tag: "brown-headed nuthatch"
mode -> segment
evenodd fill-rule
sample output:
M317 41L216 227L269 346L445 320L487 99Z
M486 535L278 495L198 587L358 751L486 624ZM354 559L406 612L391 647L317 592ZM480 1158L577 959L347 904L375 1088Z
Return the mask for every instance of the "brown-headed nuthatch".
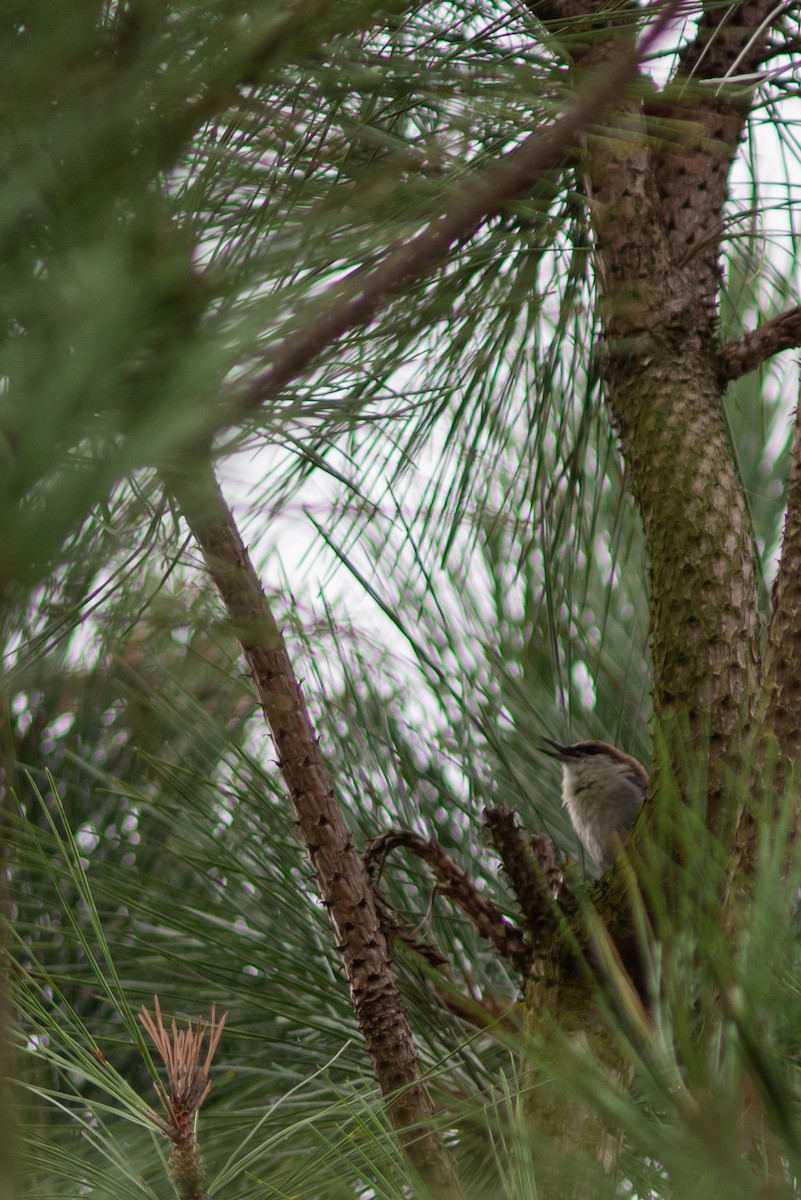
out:
M613 864L622 843L629 834L643 801L648 778L647 772L637 760L608 744L598 741L585 741L566 746L544 737L553 750L544 752L561 761L563 774L562 797L574 828L585 849L603 872Z

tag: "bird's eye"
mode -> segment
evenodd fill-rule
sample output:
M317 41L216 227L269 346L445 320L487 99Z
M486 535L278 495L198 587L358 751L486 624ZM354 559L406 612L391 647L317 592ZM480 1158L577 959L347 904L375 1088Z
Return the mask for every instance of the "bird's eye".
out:
M585 755L596 755L601 753L600 747L590 744L583 748Z

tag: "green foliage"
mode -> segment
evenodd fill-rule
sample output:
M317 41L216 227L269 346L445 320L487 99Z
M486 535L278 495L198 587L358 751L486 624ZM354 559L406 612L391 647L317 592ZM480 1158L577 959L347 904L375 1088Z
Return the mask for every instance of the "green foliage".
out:
M144 1112L156 1104L150 1063L133 1012L159 992L165 1012L184 1020L223 1006L231 1014L198 1128L214 1195L255 1197L374 1194L399 1197L408 1175L382 1118L342 983L324 914L315 901L304 859L274 779L232 742L214 784L164 760L149 760L150 787L135 791L112 777L95 780L99 793L114 792L136 818L126 844L69 835L56 789L42 796L30 784L14 830L17 864L13 873L16 995L23 1037L18 1071L38 1105L29 1111L30 1192L34 1195L164 1195L164 1151ZM787 831L765 823L752 895L724 921L719 899L726 877L725 854L703 830L700 809L696 824L681 815L681 866L653 857L641 870L647 892L629 896L642 942L646 1009L609 954L601 927L595 947L598 994L628 1086L603 1066L585 1039L541 1031L529 1037L504 1022L473 1029L447 1011L426 970L401 953L398 966L423 1056L471 1196L535 1196L536 1181L553 1177L599 1196L616 1194L591 1153L564 1158L559 1139L525 1107L545 1079L624 1136L624 1173L636 1195L756 1197L766 1164L783 1160L796 1178L801 1148L797 1144L799 955L792 912L801 879L785 873ZM432 933L453 962L457 988L481 1002L512 1006L515 985L442 900L434 906ZM441 776L416 791L416 819L454 839L452 849L503 902L503 893L461 811L446 811ZM385 723L362 770L366 781L383 765L381 800L391 810L409 801L401 777L404 740ZM385 882L398 907L421 918L431 887L420 874L388 872ZM374 829L379 806L373 789L342 784L350 822L361 838ZM355 755L348 725L336 721L328 749L332 762Z
M283 336L323 315L334 283L436 214L469 174L560 110L566 85L550 30L526 7L499 3L399 4L96 3L25 0L0 18L4 174L0 189L0 614L6 663L0 713L6 884L19 1045L14 1065L28 1193L38 1198L166 1196L166 1147L149 1118L155 1068L134 1014L156 994L180 1021L222 1009L231 1013L199 1130L214 1197L401 1197L410 1171L384 1121L323 911L233 639L153 469L189 454L197 439L216 435L221 468L268 581L358 845L397 822L436 836L511 917L515 910L481 826L484 806L502 802L577 852L538 735L605 737L648 760L647 563L616 444L599 402L588 225L581 182L568 165L541 183L260 407L243 403ZM735 930L721 926L716 904L723 867L699 834L678 877L652 863L653 893L637 905L653 1010L648 1018L609 962L600 991L634 1089L620 1087L581 1040L528 1042L515 1024L516 982L413 863L388 863L384 883L395 904L448 954L456 988L488 1013L478 1026L453 1015L428 969L399 949L398 968L424 1063L470 1196L527 1200L551 1172L595 1197L613 1193L592 1156L568 1161L529 1113L534 1067L625 1135L624 1175L636 1196L757 1196L761 1161L784 1161L797 1180L798 931L790 919L798 881L782 877L783 833L766 829L752 903ZM794 296L797 241L773 223L753 155L754 193L729 211L733 242L722 327L729 337ZM783 390L749 380L732 389L729 418L765 558L776 544L781 512ZM761 93L791 175L797 135L774 111L784 86L780 77ZM686 927L668 929L657 899L668 883L685 901ZM778 272L760 246L782 234L787 258Z

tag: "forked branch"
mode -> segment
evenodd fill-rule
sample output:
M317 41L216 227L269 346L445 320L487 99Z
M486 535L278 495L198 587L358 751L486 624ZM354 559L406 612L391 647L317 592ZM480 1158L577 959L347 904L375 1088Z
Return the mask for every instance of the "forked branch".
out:
M410 830L393 829L374 839L364 856L367 875L375 880L388 853L397 848L402 847L423 860L430 868L442 893L450 898L474 926L479 934L490 942L498 953L505 958L522 974L526 973L531 957L531 951L523 934L505 918L496 905L480 892L467 874L435 838L426 839Z

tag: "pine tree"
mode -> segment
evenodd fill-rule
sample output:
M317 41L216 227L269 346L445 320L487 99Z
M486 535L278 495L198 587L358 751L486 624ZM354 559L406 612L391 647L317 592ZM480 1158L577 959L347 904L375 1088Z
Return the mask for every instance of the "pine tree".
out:
M794 1195L801 1168L798 1126L797 780L801 441L786 419L797 387L790 351L801 345L796 223L798 10L795 5L447 4L72 4L27 0L2 18L4 181L0 190L0 604L5 660L0 714L7 971L0 1196L490 1197ZM612 741L650 766L647 800L625 852L601 879L580 855L541 736Z

